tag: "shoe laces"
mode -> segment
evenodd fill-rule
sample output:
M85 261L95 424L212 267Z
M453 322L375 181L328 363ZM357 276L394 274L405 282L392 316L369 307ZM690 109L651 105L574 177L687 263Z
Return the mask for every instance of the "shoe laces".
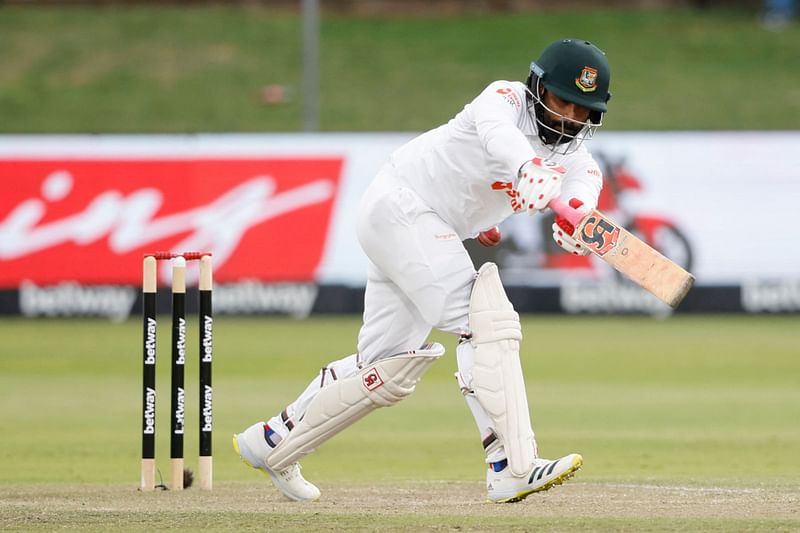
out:
M299 463L294 463L283 470L279 472L280 477L287 482L291 482L297 478L301 477L300 472L301 468Z

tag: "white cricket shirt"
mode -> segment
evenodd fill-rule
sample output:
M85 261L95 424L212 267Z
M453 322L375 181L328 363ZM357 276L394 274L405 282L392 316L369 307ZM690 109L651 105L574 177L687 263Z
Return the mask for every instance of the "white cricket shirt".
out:
M446 124L425 133L408 142L393 153L389 162L393 174L417 193L429 207L454 229L462 240L475 237L479 232L490 228L521 209L511 202L519 168L534 156L547 157L553 155L537 136L535 123L526 103L526 88L522 82L495 81ZM583 144L576 151L557 160L568 170L563 183L561 198L565 200L576 197L592 208L596 206L602 183L602 176L599 167Z

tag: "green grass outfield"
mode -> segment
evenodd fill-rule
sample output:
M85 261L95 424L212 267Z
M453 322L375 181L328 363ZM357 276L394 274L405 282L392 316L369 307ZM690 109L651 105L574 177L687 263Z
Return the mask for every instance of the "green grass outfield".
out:
M277 411L292 399L325 362L351 353L359 322L358 317L322 317L299 321L277 318L218 317L215 330L215 490L207 495L192 488L184 493L138 494L141 410L141 324L136 319L117 325L99 320L3 320L0 324L0 528L147 529L158 527L231 530L265 527L300 529L529 529L533 523L553 530L732 530L788 530L800 528L800 347L797 316L678 316L664 321L643 317L523 317L523 361L534 423L543 457L552 457L577 450L585 456L585 466L573 482L515 505L501 506L482 503L484 467L477 432L453 378L455 363L452 339L434 335L447 344L448 354L425 376L414 395L395 408L380 410L328 443L304 462L304 473L323 488L322 500L306 506L284 502L266 479L242 465L230 447L230 434ZM168 477L169 319L164 316L159 338L158 468ZM194 467L197 453L197 359L191 356L187 365L187 461ZM196 354L196 323L190 321L189 354Z
M619 130L796 129L800 108L800 86L797 82L797 52L800 48L800 23L779 32L767 31L753 12L677 9L640 10L587 9L436 17L350 17L324 13L321 22L321 130L326 131L422 131L448 120L494 79L525 80L529 63L551 41L567 36L591 39L608 53L613 70L612 93L606 128ZM190 7L82 7L0 6L0 133L105 132L296 131L302 128L301 22L297 14L256 7L226 6L221 3ZM263 86L281 84L289 89L285 105L263 105L260 97Z

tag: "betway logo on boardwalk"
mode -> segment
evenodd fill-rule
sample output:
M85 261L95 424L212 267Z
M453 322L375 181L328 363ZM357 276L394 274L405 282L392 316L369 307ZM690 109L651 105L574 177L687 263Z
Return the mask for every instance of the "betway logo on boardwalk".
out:
M8 184L0 198L0 287L17 287L24 281L46 286L66 280L89 284L141 284L141 254L158 250L200 250L213 252L216 282L255 279L263 281L311 281L321 259L342 169L342 158L311 158L193 159L112 159L38 160L0 159L0 182ZM161 274L169 273L165 263Z

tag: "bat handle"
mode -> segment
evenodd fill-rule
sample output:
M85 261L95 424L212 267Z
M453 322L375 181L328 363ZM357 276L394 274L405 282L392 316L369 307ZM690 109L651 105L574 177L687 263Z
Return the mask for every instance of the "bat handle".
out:
M558 198L552 198L549 203L548 206L556 212L560 216L564 218L574 226L577 227L583 219L585 215L562 201Z

